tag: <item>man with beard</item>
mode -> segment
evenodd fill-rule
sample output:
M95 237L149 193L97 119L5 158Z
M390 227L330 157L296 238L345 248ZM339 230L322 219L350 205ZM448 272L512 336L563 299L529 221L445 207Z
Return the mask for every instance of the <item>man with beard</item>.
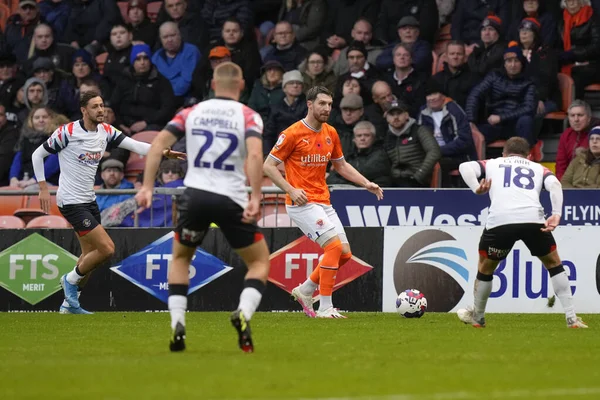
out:
M383 190L376 184L368 180L344 159L340 140L335 129L327 123L331 110L333 95L327 88L317 86L310 89L307 94L308 115L282 132L263 166L264 172L278 187L287 193L286 204L287 213L309 239L313 240L323 248L325 254L318 266L304 283L293 289L292 295L302 307L305 314L312 318L347 318L337 311L332 302L332 293L338 268L352 258L352 254L345 231L336 212L331 205L329 192L325 179L326 167L331 160L337 173L347 180L366 189L377 196L380 201L383 197ZM320 285L320 305L316 314L313 308L313 294ZM276 166L284 161L286 178L284 178Z
M94 184L98 165L107 146L123 148L145 156L150 148L150 144L137 141L127 137L114 127L104 123L105 111L103 99L97 91L87 91L80 96L80 104L82 119L61 126L52 134L50 138L33 153L32 158L34 173L40 187L39 196L41 207L48 214L50 210L50 195L44 172L44 157L58 153L60 169L59 187L56 197L60 212L73 227L77 234L82 253L74 269L61 277L61 282L68 305L61 305L60 313L86 314L90 313L81 308L78 297L78 286L85 277L114 254L114 243L101 225L100 214L94 190ZM184 154L171 151L167 149L163 153L166 157L184 158Z

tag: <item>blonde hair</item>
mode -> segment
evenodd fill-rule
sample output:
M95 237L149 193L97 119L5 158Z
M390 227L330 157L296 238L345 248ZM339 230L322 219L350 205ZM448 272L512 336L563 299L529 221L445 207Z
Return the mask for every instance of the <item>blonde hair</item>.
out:
M34 129L33 122L33 118L36 112L40 110L45 110L49 117L49 122L46 127L45 131L48 135L52 134L57 127L53 127L52 121L56 118L56 114L50 107L44 106L40 106L36 107L33 107L30 111L27 117L26 124L27 127L33 130Z
M213 80L215 81L215 85L222 89L231 90L239 88L239 83L243 78L243 74L241 68L236 64L232 62L228 61L220 64L216 67L213 73Z

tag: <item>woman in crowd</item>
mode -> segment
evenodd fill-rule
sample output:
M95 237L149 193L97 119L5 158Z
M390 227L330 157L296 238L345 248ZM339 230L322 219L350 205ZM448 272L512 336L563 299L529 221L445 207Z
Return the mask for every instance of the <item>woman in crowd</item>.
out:
M306 94L311 87L318 86L324 86L332 92L334 92L337 81L337 77L333 71L333 61L324 53L318 50L313 51L308 53L308 55L304 61L299 65L299 69L302 73L304 80L304 93Z
M262 73L260 79L256 80L248 103L248 106L260 114L265 124L268 120L272 106L283 100L284 96L282 88L282 82L284 71L282 64L276 60L270 60L265 63L261 69Z
M561 181L563 188L600 188L600 126L596 126L589 132L589 149L581 148L577 150L577 155L570 163Z

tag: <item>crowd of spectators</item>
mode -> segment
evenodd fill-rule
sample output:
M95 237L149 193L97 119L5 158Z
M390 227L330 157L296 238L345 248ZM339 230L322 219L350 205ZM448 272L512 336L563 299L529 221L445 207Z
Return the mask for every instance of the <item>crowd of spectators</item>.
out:
M566 187L598 187L600 183L600 132L589 105L583 101L586 86L600 83L600 0L231 0L40 0L21 0L4 22L0 44L0 186L35 187L30 154L61 123L81 117L77 99L83 90L100 89L107 108L107 120L127 135L161 129L180 109L215 96L211 88L212 71L220 62L231 61L241 66L246 84L240 100L260 113L264 121L264 150L267 155L281 131L307 114L305 94L314 85L326 86L336 95L329 123L337 129L347 160L369 179L385 187L429 187L436 167L440 166L443 188L462 185L452 174L461 162L478 158L473 133L480 132L488 143L521 135L535 149L545 116L560 109L562 102L558 73L572 77L576 99L567 111L568 128L561 134L555 171ZM119 149L108 149L99 170L97 184L110 188L130 187L124 176L129 154ZM56 159L48 156L45 167L48 181L55 184L60 173ZM329 184L350 184L332 169L327 178ZM452 35L438 54L439 32L445 28ZM119 202L102 199L106 209ZM442 52L442 69L433 63ZM184 138L177 148L185 149ZM182 179L186 169L177 172Z

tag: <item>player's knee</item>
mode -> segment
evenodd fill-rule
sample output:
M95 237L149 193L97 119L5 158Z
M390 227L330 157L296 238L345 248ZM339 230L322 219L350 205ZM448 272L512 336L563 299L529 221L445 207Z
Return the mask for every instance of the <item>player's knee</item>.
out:
M350 251L346 251L348 252L343 252L340 257L339 265L340 267L342 266L349 261L352 257L352 252Z
M98 249L105 259L111 258L114 255L115 251L115 247L114 242L111 241L113 240L109 240L104 242L100 245Z

